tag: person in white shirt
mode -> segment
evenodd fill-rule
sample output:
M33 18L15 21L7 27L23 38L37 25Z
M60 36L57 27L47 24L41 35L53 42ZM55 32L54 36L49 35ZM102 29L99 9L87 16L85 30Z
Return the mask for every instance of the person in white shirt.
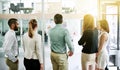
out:
M24 56L24 65L26 69L27 70L43 70L43 57L42 53L43 55L42 51L41 40L41 34L40 36L37 32L37 21L35 19L31 19L29 23L28 32L24 34L23 38L23 42Z
M18 21L17 23L18 20L14 18L12 18L8 20L8 24L10 28L8 31L5 35L3 46L5 54L6 59L6 63L9 67L9 70L18 70L18 57L17 59L18 55L18 44L16 36L15 31L18 30Z

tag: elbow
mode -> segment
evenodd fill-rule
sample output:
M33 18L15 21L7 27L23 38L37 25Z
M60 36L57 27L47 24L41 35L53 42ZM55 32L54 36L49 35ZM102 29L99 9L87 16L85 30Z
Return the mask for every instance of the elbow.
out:
M78 45L82 45L80 41L78 41Z

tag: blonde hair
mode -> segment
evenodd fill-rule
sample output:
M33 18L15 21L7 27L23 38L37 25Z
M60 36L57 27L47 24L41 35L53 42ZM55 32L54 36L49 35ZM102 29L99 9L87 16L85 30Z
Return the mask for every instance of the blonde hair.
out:
M31 19L29 23L29 25L28 34L30 38L33 38L34 34L34 30L37 26L37 21L35 19Z
M83 23L83 32L86 30L93 30L95 28L94 21L94 17L92 15L88 14L84 16Z
M101 28L105 30L105 31L109 33L109 26L107 20L104 19L99 21L101 23L99 23Z

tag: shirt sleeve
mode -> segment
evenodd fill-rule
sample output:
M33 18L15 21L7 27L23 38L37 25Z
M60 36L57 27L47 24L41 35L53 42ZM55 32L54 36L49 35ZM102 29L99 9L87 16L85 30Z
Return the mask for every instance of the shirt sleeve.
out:
M74 52L74 47L72 41L72 40L68 31L67 29L65 32L65 42L67 43L68 47L70 50L70 51Z
M13 36L9 36L7 40L6 39L3 45L6 56L7 54L8 59L12 61L12 62L16 62L17 60L18 59L14 57L16 56L11 52L13 50L11 50L13 46L15 39L15 37Z
M86 32L83 32L83 34L79 41L78 42L79 45L84 45L85 44L86 36L87 35Z
M43 61L43 49L42 45L41 41L42 43L41 39L42 41L41 36L38 35L38 37L36 41L36 52L39 59L39 61L42 65Z

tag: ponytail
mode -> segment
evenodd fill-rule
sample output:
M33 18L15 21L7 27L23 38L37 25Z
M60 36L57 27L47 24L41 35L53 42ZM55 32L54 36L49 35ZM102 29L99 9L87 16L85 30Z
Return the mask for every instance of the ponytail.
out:
M35 19L31 19L33 20L30 20L29 25L28 34L30 38L33 38L34 34L34 30L37 26L37 21Z

